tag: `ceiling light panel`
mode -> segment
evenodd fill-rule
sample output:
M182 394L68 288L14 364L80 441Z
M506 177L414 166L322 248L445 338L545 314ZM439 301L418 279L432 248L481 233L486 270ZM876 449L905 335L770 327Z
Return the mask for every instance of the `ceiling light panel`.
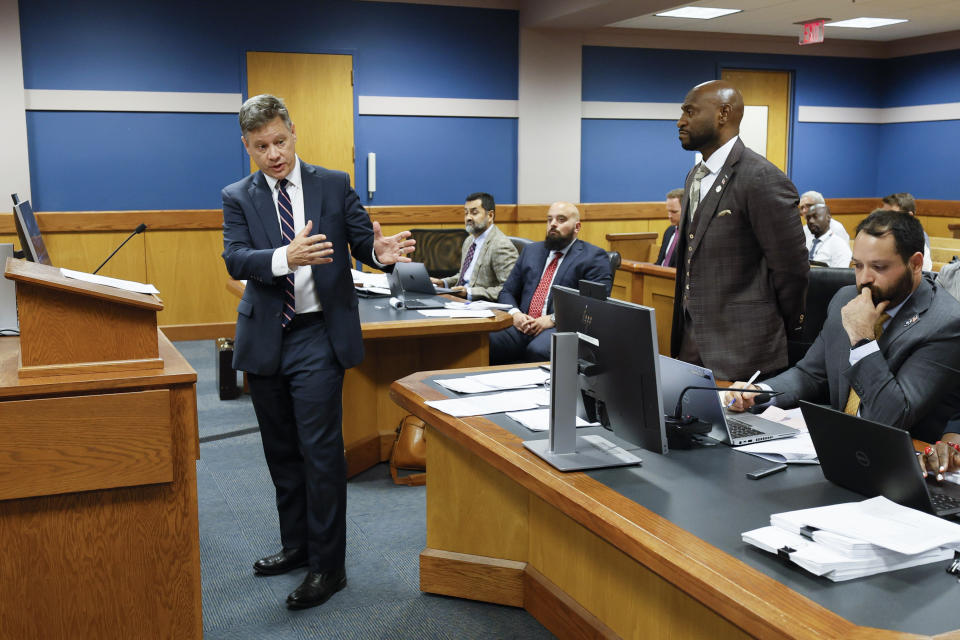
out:
M896 19L861 17L841 21L826 23L825 26L834 27L869 29L907 22L909 20L903 19Z
M708 7L693 6L689 6L654 14L658 17L666 17L685 18L706 20L741 12L741 9L712 8Z

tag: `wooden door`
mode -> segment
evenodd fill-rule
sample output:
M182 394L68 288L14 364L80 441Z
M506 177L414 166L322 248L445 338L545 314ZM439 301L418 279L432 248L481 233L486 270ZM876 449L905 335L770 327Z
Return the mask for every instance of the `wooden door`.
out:
M767 115L766 158L783 171L787 173L787 165L790 104L790 73L785 71L774 71L731 69L722 69L721 78L731 83L741 91L746 105L767 106Z
M298 155L306 162L349 173L352 185L354 181L354 103L352 73L352 56L343 55L247 52L248 97L266 93L276 95L284 100L296 129ZM251 161L251 170L257 170Z

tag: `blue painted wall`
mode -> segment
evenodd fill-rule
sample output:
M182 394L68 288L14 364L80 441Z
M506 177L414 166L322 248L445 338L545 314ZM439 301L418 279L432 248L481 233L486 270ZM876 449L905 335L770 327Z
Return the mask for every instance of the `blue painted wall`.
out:
M353 54L356 95L516 99L518 87L518 23L517 12L342 0L291 0L282 5L283 24L269 26L263 4L245 0L228 5L173 0L129 3L118 0L91 0L67 8L57 0L22 1L20 10L25 89L245 92L245 54L247 50ZM163 119L157 114L34 112L28 118L32 191L36 210L220 208L220 188L244 175L248 162L240 144L234 116L198 114ZM376 199L382 204L458 202L463 196L445 200L453 141L474 140L479 133L500 147L478 154L462 148L457 165L464 175L478 178L466 190L484 189L504 202L516 201L516 121L493 122L437 118L429 125L413 119L358 117L356 131L358 170L368 149L383 157L377 168L384 172ZM391 159L417 160L424 171L415 171L415 165L390 166ZM86 167L109 167L122 173L122 180ZM423 135L414 142L404 131L418 131ZM171 178L163 187L158 186L157 175ZM271 19L282 9L268 7ZM365 188L366 180L358 173L358 184ZM176 179L186 171L190 181ZM126 166L116 167L118 157Z

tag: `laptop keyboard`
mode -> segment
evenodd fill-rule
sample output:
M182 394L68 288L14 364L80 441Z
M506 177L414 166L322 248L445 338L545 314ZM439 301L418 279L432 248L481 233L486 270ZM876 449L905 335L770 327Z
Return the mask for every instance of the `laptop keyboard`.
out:
M738 419L727 416L726 421L728 429L731 439L736 439L764 434L764 432L757 430L745 422Z
M954 497L941 492L936 492L930 491L930 500L935 512L939 513L944 512L960 510L960 500Z

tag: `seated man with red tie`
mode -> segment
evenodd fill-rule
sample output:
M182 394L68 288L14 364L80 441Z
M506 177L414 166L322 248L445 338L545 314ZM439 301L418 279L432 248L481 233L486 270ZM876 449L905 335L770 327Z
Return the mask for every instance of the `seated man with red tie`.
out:
M680 220L681 214L681 201L683 194L683 188L676 188L667 193L665 200L665 204L668 217L670 224L664 232L658 257L655 264L665 266L676 267L677 256L676 253L677 238L676 233Z
M960 302L922 273L923 229L917 218L890 211L876 210L858 225L852 254L857 286L842 287L831 300L827 318L819 335L804 357L792 368L755 386L736 381L725 395L733 410L742 411L754 405L753 395L741 389L774 390L784 393L773 401L785 409L796 405L801 400L831 405L834 409L909 431L914 438L930 442L941 440L960 443L960 433L948 433L948 429L960 431L960 424L949 422L960 410Z
M512 305L513 326L490 335L490 361L493 365L520 362L533 362L550 360L550 339L555 327L550 290L551 285L561 285L577 289L581 279L602 283L609 294L613 279L608 255L603 249L576 238L581 228L580 212L575 205L565 202L556 202L550 206L547 215L547 231L544 241L530 244L523 251L499 294L498 301Z

